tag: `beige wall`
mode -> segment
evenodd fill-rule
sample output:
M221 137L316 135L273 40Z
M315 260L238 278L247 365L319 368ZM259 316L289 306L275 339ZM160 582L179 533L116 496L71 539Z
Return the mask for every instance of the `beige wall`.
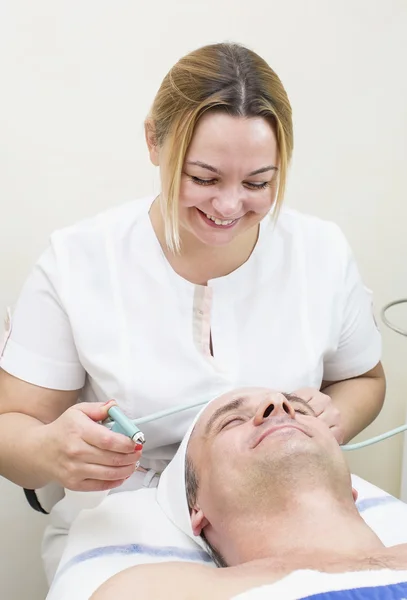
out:
M298 208L336 221L342 226L353 247L367 286L374 289L377 308L393 298L407 295L407 211L406 207L407 123L407 81L405 63L407 52L407 5L405 0L306 0L207 0L203 2L141 2L126 0L45 1L5 0L0 5L0 204L0 312L14 302L23 281L52 230L117 203L157 190L157 177L148 164L143 141L142 122L162 77L177 57L204 43L233 39L247 44L264 56L282 77L293 103L296 133L296 149L287 202ZM0 479L0 596L8 600L39 600L45 596L38 549L45 520L27 509L20 490ZM361 438L398 425L405 420L407 376L407 340L385 330L384 335L384 362L389 379L387 405L377 421ZM402 437L349 457L355 472L397 495L400 488ZM407 326L407 313L399 310L399 321Z

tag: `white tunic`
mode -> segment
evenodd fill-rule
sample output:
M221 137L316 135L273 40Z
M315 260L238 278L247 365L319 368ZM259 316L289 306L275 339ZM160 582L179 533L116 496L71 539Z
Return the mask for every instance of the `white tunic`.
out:
M105 401L113 397L131 418L143 416L171 406L213 397L237 386L265 386L289 392L303 386L319 387L322 380L335 381L363 374L379 362L381 350L380 336L373 319L371 294L364 288L346 239L336 225L286 209L282 211L276 225L270 215L262 221L258 242L249 260L230 275L209 281L207 287L192 284L175 273L165 258L151 224L148 213L153 197L131 202L53 234L48 248L36 265L19 298L12 320L11 334L4 348L0 364L3 369L20 379L43 387L64 390L83 389L81 401ZM146 439L142 465L160 470L173 454L197 409L142 426ZM213 357L209 351L212 338Z

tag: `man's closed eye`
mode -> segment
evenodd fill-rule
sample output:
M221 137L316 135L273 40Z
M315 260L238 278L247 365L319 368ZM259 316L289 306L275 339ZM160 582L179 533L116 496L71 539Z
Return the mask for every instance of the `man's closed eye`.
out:
M300 408L294 408L294 411L297 413L307 416L313 416L310 412L304 409Z
M246 420L243 419L243 417L239 417L235 416L237 417L230 418L223 423L220 428L222 430L232 424L236 425L237 424L242 423Z

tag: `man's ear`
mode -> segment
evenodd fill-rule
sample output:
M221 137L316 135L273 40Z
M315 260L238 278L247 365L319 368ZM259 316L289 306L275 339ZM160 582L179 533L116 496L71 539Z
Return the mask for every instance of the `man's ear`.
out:
M203 530L209 523L202 510L197 504L191 511L191 524L194 536L200 536Z
M151 162L155 166L159 166L159 148L157 142L155 127L153 122L150 118L145 121L145 136Z
M358 498L358 491L354 488L352 486L352 493L355 504Z

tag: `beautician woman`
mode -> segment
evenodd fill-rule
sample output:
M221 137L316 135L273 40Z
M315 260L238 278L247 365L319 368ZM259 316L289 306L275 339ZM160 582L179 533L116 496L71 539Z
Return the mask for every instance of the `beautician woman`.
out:
M331 427L339 442L349 441L378 415L384 401L385 379L380 361L381 343L372 312L372 300L362 281L346 240L337 225L281 207L293 145L291 106L280 79L264 60L246 48L229 43L203 47L181 59L164 78L144 127L151 162L160 169L161 189L159 196L139 199L52 234L49 245L26 282L8 328L1 359L0 394L0 474L19 485L33 490L53 481L70 490L85 491L135 489L142 486L146 474L135 470L138 460L148 472L160 472L172 456L193 415L188 412L144 426L146 441L143 453L128 438L111 432L97 422L105 418L111 398L133 419L175 405L213 397L231 388L252 385L299 392ZM65 524L73 513L66 507Z

